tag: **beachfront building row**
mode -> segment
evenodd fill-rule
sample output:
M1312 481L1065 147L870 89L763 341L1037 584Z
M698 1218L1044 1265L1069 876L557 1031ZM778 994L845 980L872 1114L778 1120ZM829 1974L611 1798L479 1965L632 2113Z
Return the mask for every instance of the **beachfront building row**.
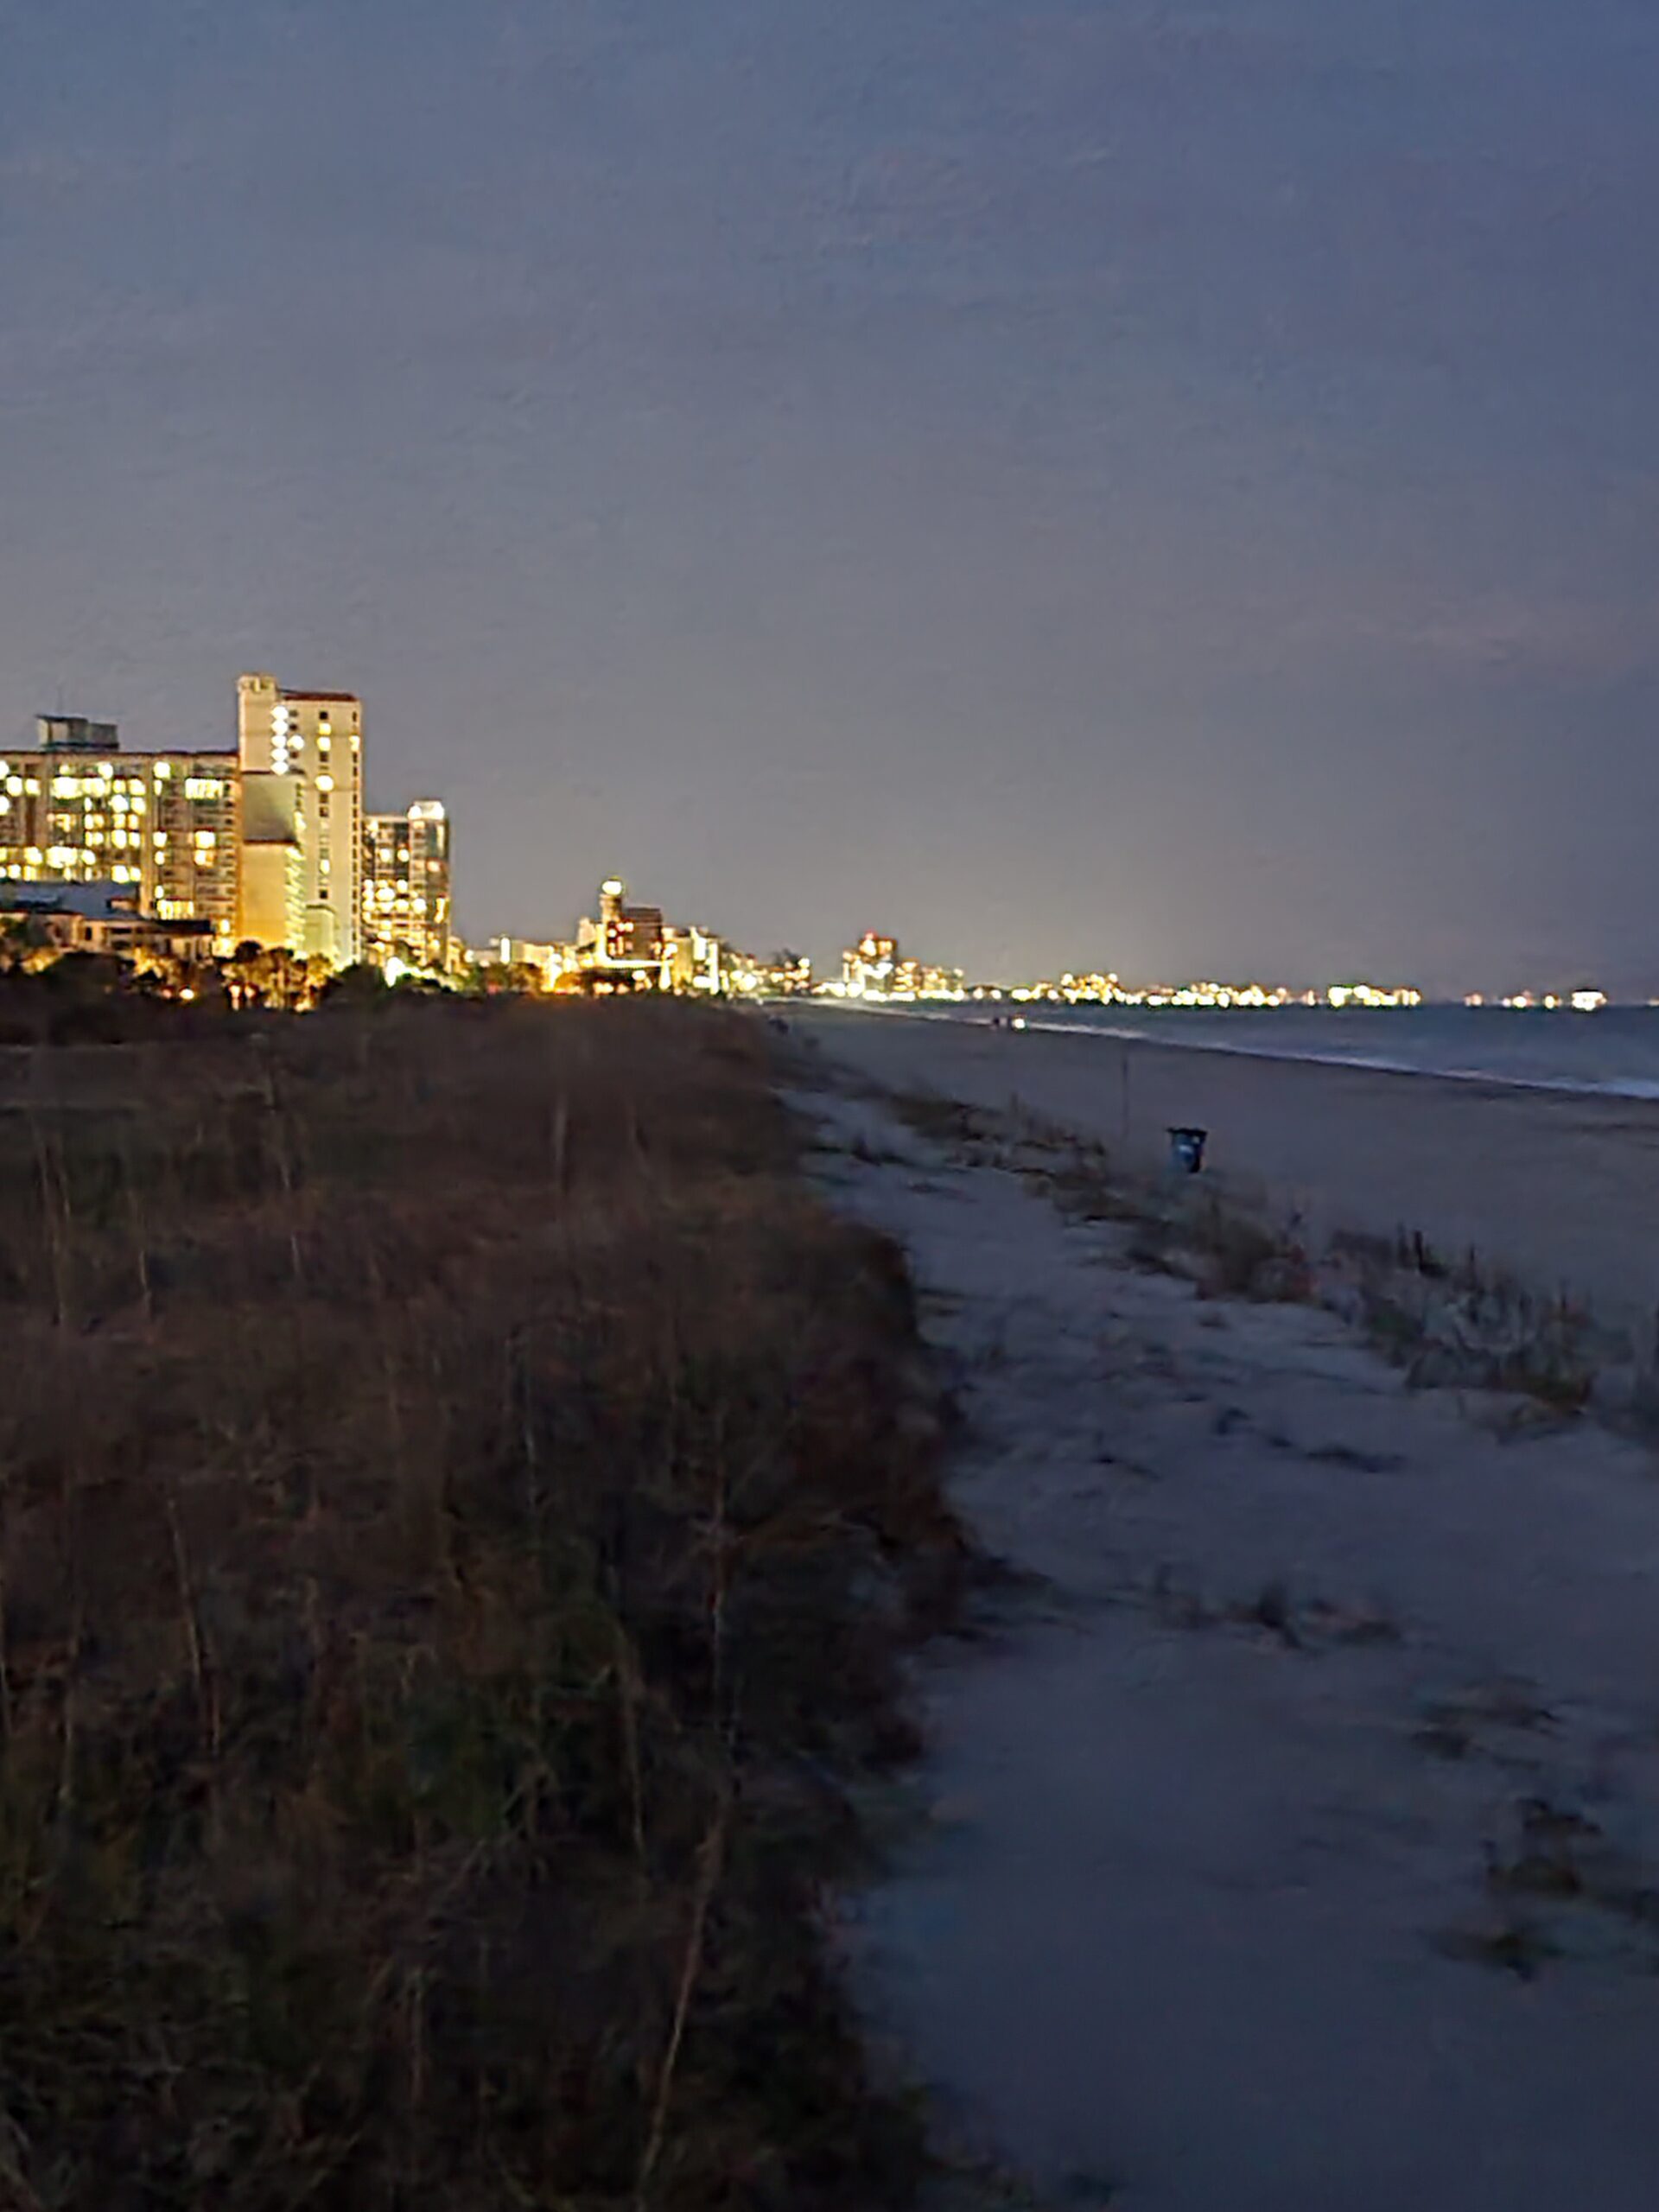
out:
M647 989L687 995L717 995L728 988L731 950L721 937L697 926L667 922L661 906L631 902L626 881L614 874L600 884L597 914L580 919L574 944L559 947L560 985L567 988L606 991Z
M239 678L235 748L124 752L116 725L60 715L38 718L35 747L0 757L0 892L38 897L40 886L101 885L122 909L163 925L195 925L220 957L246 940L324 959L338 969L364 959L443 972L450 963L450 823L440 801L419 800L402 816L365 813L362 704L353 694L286 690L267 673Z
M828 987L834 995L854 998L939 999L957 1000L966 995L963 970L925 963L901 955L898 940L892 936L868 931L856 944L843 951L840 984Z
M726 987L730 994L741 996L792 997L808 995L815 987L810 957L791 950L780 950L764 958L734 952L728 962Z
M612 875L600 885L596 914L582 918L573 940L541 942L502 937L472 955L474 964L483 969L530 971L541 988L552 992L607 994L646 991L712 996L734 991L745 962L720 936L699 927L668 922L660 907L631 902L624 880Z

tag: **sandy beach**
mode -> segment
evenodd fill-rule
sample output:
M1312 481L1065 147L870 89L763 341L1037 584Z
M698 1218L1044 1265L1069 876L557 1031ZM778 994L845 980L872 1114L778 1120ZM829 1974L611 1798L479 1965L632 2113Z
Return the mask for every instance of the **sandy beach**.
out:
M1195 1123L1211 1130L1207 1168L1222 1187L1302 1217L1314 1243L1343 1228L1389 1235L1404 1225L1454 1256L1470 1247L1541 1290L1590 1298L1602 1316L1649 1336L1659 1297L1659 1103L1026 1030L1020 1033L950 1020L814 1009L804 1025L842 1059L889 1085L929 1084L953 1096L1000 1109L1016 1097L1037 1111L1097 1137L1142 1167L1162 1156L1168 1125Z
M842 1206L900 1239L916 1272L925 1334L963 1414L952 1495L977 1540L1014 1572L969 1640L934 1650L918 1675L928 1741L923 1816L889 1878L855 1904L848 1942L860 1998L897 2071L927 2085L944 2139L1009 2178L999 2202L1102 2212L1525 2212L1530 2206L1645 2212L1659 2190L1659 2114L1650 2088L1659 2033L1659 1485L1649 1448L1492 1391L1414 1388L1351 1323L1317 1305L1230 1297L1143 1259L1134 1225L1065 1206L1066 1140L1007 1107L1009 1098L1111 1135L1116 1053L1096 1046L852 1018L813 1026L823 1079L798 1101L820 1129L819 1173ZM1446 1085L1145 1052L1133 1055L1141 1149L1175 1116L1209 1119L1235 1174L1301 1166L1297 1190L1457 1234L1636 1288L1639 1239L1602 1196L1569 1248L1565 1199L1506 1218L1502 1177L1563 1154L1580 1204L1643 1160L1659 1121L1533 1096L1487 1101ZM893 1100L922 1081L991 1109L956 1121ZM1491 1118L1498 1133L1465 1193L1446 1152Z

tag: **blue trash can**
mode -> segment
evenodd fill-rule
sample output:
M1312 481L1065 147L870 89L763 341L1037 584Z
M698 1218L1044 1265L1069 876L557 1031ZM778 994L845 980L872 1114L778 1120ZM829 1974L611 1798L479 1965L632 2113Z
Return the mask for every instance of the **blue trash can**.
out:
M1167 1132L1170 1141L1170 1165L1174 1169L1195 1175L1201 1170L1205 1147L1208 1133L1205 1128L1194 1127L1170 1127Z

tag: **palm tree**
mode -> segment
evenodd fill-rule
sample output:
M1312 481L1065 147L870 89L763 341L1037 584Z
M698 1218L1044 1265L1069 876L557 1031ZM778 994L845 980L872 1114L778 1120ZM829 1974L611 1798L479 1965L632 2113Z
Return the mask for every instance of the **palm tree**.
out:
M225 965L225 978L233 1008L239 1009L264 1002L266 949L252 939L240 942Z
M264 1002L268 1008L286 1011L296 1011L305 998L308 979L305 957L283 946L267 949L262 963Z

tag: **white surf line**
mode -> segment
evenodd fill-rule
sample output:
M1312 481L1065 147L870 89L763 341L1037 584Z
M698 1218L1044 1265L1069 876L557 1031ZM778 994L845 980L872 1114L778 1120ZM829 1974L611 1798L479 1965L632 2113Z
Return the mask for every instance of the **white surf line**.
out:
M1600 1079L1523 1076L1513 1073L1425 1064L1380 1057L1335 1053L1189 1036L1157 1036L1129 1027L1021 1016L1005 1018L1002 1026L1012 1034L1051 1034L1249 1059L1312 1065L1509 1090L1649 1103L1659 1102L1659 1081L1637 1077ZM836 1009L893 1019L929 1021L957 1027L989 1029L996 1026L988 1017L956 1015L919 1008L842 1003Z

